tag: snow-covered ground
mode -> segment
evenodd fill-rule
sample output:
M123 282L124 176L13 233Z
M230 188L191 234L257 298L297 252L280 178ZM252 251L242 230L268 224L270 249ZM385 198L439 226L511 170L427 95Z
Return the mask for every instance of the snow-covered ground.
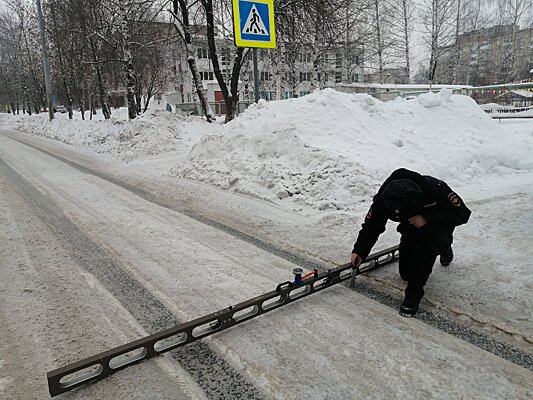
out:
M222 190L219 198L205 198L202 207L236 211L225 217L242 227L253 226L256 232L294 250L334 263L343 263L347 261L358 230L373 195L384 179L396 168L405 167L446 180L461 196L473 212L470 223L457 229L455 242L456 260L449 268L436 267L427 287L427 303L505 332L529 346L533 343L533 261L533 120L495 122L468 97L451 94L449 90L423 95L413 100L399 99L385 103L363 94L351 95L325 90L297 99L255 104L229 124L208 124L196 117L185 119L171 113L152 111L131 122L125 121L125 110L118 110L110 121L71 121L61 114L50 124L46 115L23 117L0 114L1 125L27 134L51 138L104 154L91 156L147 181L161 181L179 188L183 179L214 186ZM373 278L398 293L405 287L394 268L385 268L372 274ZM225 191L257 199L256 209L228 205ZM243 344L228 337L223 346L236 363L251 368L255 365L253 359L241 359L232 348ZM234 273L216 275L220 285L231 291L237 278ZM399 241L393 229L388 229L376 247L387 247ZM351 310L349 317L357 327L369 321ZM384 326L374 322L367 330L385 337ZM273 377L265 377L265 386L274 385L279 380L272 365ZM416 338L420 348L425 348L424 339ZM366 299L359 307L374 307ZM235 300L247 298L234 292ZM261 325L256 326L257 335L261 336ZM348 335L339 328L338 337ZM322 322L328 315L317 314ZM275 340L283 340L283 330ZM328 301L335 302L336 291Z

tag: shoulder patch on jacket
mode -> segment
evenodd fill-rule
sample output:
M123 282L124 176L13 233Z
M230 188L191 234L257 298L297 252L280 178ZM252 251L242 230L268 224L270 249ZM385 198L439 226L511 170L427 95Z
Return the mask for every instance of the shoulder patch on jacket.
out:
M458 195L454 192L450 192L448 196L448 199L452 206L456 207L460 207L461 205L461 201Z

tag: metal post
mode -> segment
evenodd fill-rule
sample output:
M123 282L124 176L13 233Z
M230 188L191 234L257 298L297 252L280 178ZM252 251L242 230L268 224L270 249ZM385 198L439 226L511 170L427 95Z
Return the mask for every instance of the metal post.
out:
M253 48L253 56L254 76L254 80L255 96L255 100L256 104L258 102L260 98L259 89L259 76L258 67L257 52L257 48Z
M44 22L42 13L41 4L40 0L36 0L37 15L39 24L40 36L42 52L44 73L46 90L47 97L47 101L50 121L54 118L54 114L52 100L52 91L50 73L49 63L44 29Z

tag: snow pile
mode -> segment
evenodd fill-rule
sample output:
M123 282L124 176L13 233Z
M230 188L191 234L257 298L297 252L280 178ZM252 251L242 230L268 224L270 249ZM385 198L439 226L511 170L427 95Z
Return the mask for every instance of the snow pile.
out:
M143 159L150 161L156 155L165 153L174 166L170 171L171 175L208 183L232 191L251 195L293 208L300 209L305 205L315 209L352 210L375 193L380 183L395 169L403 167L444 179L454 187L477 182L488 176L513 174L533 170L533 131L525 129L515 130L494 121L468 96L452 95L451 89L442 89L438 94L426 93L413 100L399 98L389 102L382 102L366 94L347 94L327 89L297 99L255 103L228 125L208 124L199 117L184 118L172 113L152 110L132 121L127 121L126 108L114 113L111 120L88 121L70 120L62 113L50 125L45 114L29 117L3 117L7 125L15 123L21 132L53 138L68 143L87 146L101 153L109 153L122 160L129 161Z
M363 195L367 196L371 194L372 180L366 174L363 167L342 157L331 157L328 153L308 145L297 135L277 130L260 134L234 133L208 136L192 149L190 159L181 163L171 171L177 175L217 185L223 188L271 200L285 199L289 197L297 204L307 204L320 209L345 209L349 206L351 198Z
M188 142L195 138L197 140L202 132L212 132L216 128L197 117L184 118L172 113L158 110L150 110L131 121L127 121L127 109L115 110L110 120L81 120L78 113L74 114L75 119L69 120L66 114L57 114L55 119L50 124L47 114L34 115L30 117L5 115L2 120L8 121L9 127L27 134L46 137L61 141L65 143L89 147L100 153L109 153L122 160L129 161L141 158L145 158L167 152L187 150L192 146Z
M511 172L533 170L533 136L524 132L510 134L483 112L473 100L465 96L451 94L451 90L442 90L439 94L427 93L414 100L399 99L389 102L382 102L364 94L346 94L327 89L298 99L272 102L261 102L248 108L240 117L225 126L219 133L205 137L193 147L188 158L179 163L172 171L175 175L210 183L234 191L250 194L274 201L290 198L297 204L306 204L315 208L349 210L375 192L379 184L395 169L403 167L439 177L455 185L467 183L490 174L504 175Z

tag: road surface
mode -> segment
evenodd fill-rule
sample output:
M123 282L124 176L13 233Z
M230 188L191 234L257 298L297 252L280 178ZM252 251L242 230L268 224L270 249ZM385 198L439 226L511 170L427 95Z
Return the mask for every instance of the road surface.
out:
M168 196L114 174L110 167L75 154L68 155L62 147L0 131L0 337L0 399L42 399L48 397L45 372L271 290L280 282L286 281L295 265L277 243L254 239L238 221L238 212L234 215L204 215L196 209L185 199L212 193L205 189ZM170 353L126 369L102 381L85 386L60 396L66 399L287 399L410 398L527 399L533 397L531 354L518 347L514 348L488 335L481 339L493 343L486 345L442 330L448 321L432 324L422 319L406 319L398 316L397 309L341 285ZM269 204L257 204L257 213L277 212ZM234 205L248 200L236 199Z

